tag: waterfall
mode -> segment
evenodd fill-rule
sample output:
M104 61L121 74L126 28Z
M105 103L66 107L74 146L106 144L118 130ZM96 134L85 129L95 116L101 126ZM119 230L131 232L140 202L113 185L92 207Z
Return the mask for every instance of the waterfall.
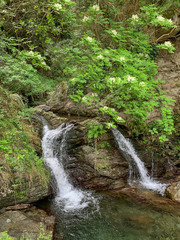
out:
M42 121L44 125L43 134L42 145L44 160L45 163L50 170L55 179L57 187L57 191L55 200L57 204L62 207L64 211L70 211L84 208L89 205L90 202L96 202L89 192L84 192L76 188L71 184L67 174L66 173L64 168L63 163L68 157L66 149L67 148L66 143L66 138L69 132L73 128L74 124L62 124L57 129L50 130L46 121Z
M133 146L128 139L127 139L116 129L112 129L113 134L118 144L119 148L122 152L125 157L128 161L130 165L130 174L132 177L132 168L134 169L133 165L135 164L136 167L138 172L139 178L139 182L144 188L155 191L163 195L167 186L167 184L163 184L155 180L149 176L147 169L146 169L144 164L141 160L137 155Z

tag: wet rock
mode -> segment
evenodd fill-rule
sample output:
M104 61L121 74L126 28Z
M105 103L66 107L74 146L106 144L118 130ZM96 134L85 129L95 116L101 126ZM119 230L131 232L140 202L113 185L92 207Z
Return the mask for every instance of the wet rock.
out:
M125 200L131 203L132 201L136 203L136 204L140 204L142 207L150 206L154 209L171 213L172 214L178 215L180 214L180 210L179 206L180 206L178 202L173 201L165 196L163 197L155 192L137 187L125 187L125 188L106 192L108 195L113 196L118 199L127 199Z
M14 239L19 239L23 236L28 239L35 240L39 238L41 236L40 240L41 239L46 239L49 235L48 239L52 239L53 232L55 223L55 217L53 216L48 216L44 211L39 209L35 207L30 208L23 211L7 211L0 215L0 232L4 232L7 231L8 235L14 237L16 238Z
M118 149L114 146L116 142L112 141L112 137L113 138L110 132L104 134L100 137L96 147L94 145L94 140L91 140L88 144L86 136L88 130L87 123L97 121L94 119L90 119L83 121L76 124L74 130L73 128L67 140L69 148L68 151L71 157L67 164L67 168L71 176L84 186L86 188L92 188L98 190L115 189L124 187L126 184L126 179L128 175L128 163L120 153Z
M180 181L176 182L175 182L170 185L166 190L166 192L167 196L173 200L174 200L180 203Z
M134 215L136 214L131 215L127 214L129 215L124 215L120 216L125 220L123 221L128 221L129 224L132 224L132 226L136 226L136 224L138 228L146 229L150 227L155 221L153 218L144 214L145 215L141 214L143 215Z

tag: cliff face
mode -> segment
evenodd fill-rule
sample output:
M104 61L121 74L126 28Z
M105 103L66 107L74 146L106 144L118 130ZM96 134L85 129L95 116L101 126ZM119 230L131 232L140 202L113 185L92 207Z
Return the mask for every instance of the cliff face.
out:
M164 80L164 83L162 85L162 89L166 92L168 96L174 99L175 101L173 109L174 109L174 113L180 113L180 104L179 106L180 98L180 39L177 39L175 43L175 47L176 49L174 53L175 54L167 53L167 51L163 51L162 50L161 55L157 60L158 65L159 69L158 72L158 77L159 77Z
M167 144L166 142L163 152L164 152L164 157L168 159L170 161L172 160L175 166L180 166L180 161L179 163L180 155L180 122L180 38L178 38L174 43L176 49L174 53L172 54L165 52L167 51L162 51L160 56L157 60L158 66L159 68L157 77L159 77L165 81L162 85L162 90L167 93L167 96L175 100L173 105L172 107L174 115L175 129L175 130L172 136L170 136L170 140ZM155 118L156 116L157 115L152 116Z

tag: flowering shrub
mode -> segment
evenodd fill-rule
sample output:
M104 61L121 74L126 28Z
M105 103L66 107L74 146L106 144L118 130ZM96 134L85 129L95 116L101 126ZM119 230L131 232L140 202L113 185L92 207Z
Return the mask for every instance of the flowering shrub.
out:
M111 19L110 24L106 25L107 20L100 6L94 5L88 9L93 9L97 11L96 15L89 10L85 13L83 21L85 25L88 19L95 19L91 22L98 28L99 24L101 25L102 40L96 32L89 28L84 31L83 36L69 53L68 64L74 63L71 68L65 70L66 74L69 72L72 77L70 80L71 98L75 101L81 101L89 105L96 104L102 114L103 118L107 120L106 127L109 128L115 127L115 123L125 123L134 133L139 134L149 130L151 134L158 134L160 142L167 140L166 136L172 133L174 129L173 124L172 113L169 107L174 101L166 97L160 89L162 80L153 78L157 73L157 66L154 60L153 50L155 47L155 41L146 34L145 30L147 26L159 26L164 28L175 27L172 20L161 17L153 4L147 7L142 7L140 13L133 16L123 23L116 22ZM159 109L161 116L159 120L154 123L147 124L148 115L156 109ZM173 52L174 48L171 42L166 42L156 46L156 48L166 49L170 52ZM96 94L96 98L90 100L87 94L90 89L93 94ZM71 60L73 56L73 63Z
M72 100L91 105L96 105L104 121L108 122L107 127L114 126L115 123L125 123L136 135L149 131L153 134L157 134L161 142L166 140L166 136L172 133L173 129L173 121L170 106L173 101L165 96L160 89L163 80L154 78L157 72L157 65L154 61L159 49L165 49L172 53L175 50L173 44L169 41L159 44L148 34L149 30L155 27L160 27L164 29L172 28L176 27L172 20L166 18L160 13L154 5L144 6L134 13L127 19L120 21L122 15L120 12L122 1L89 1L71 0L58 0L24 1L11 1L7 4L6 0L0 3L2 17L0 23L0 25L5 35L13 36L17 43L15 52L8 44L8 50L15 59L15 65L11 66L12 60L2 61L2 69L1 82L11 90L27 95L46 87L39 82L38 71L49 73L54 76L68 81ZM154 123L146 120L154 110L159 110L160 115L160 119ZM5 52L2 58L6 57L5 47L0 47ZM109 109L102 110L105 106ZM4 62L8 62L5 67ZM36 87L41 85L41 89Z

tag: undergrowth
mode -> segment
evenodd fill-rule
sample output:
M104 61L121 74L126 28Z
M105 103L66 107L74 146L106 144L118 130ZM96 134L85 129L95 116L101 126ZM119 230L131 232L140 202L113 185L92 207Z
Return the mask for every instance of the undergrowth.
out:
M31 110L27 110L23 103L18 95L17 96L11 95L6 91L0 87L0 157L0 171L1 181L5 180L7 184L3 184L1 191L5 193L10 184L12 189L19 188L24 181L27 181L30 186L34 178L38 178L41 183L47 185L47 173L44 167L42 159L38 157L34 146L37 145L37 137L30 123L29 116L27 116L31 114ZM7 178L8 175L11 178Z

